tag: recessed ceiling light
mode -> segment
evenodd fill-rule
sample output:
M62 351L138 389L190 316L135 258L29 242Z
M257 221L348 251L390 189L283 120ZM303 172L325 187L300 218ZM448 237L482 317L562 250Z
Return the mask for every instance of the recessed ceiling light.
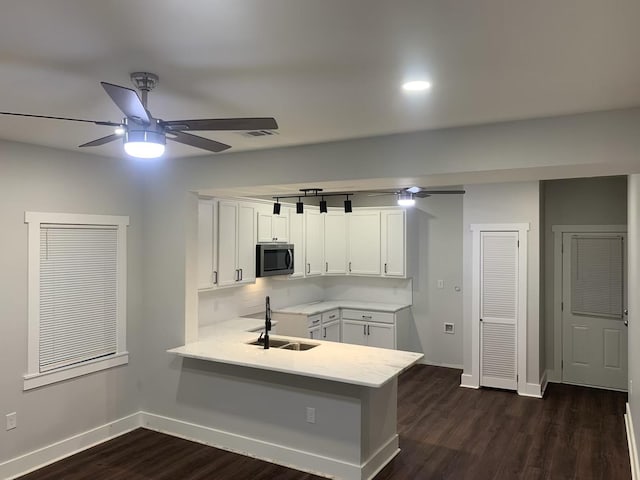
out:
M403 90L408 91L423 91L431 89L431 82L424 80L417 80L415 81L411 81L407 82L402 85Z
M124 135L125 131L124 127L120 126L114 129L114 134L119 135Z

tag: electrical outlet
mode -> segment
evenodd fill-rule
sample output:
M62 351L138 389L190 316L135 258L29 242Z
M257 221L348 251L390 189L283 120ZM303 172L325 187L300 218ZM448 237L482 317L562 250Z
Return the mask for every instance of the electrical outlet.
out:
M306 410L306 421L309 423L315 424L316 420L315 416L316 412L315 408L311 407L307 407Z
M454 324L452 323L444 323L444 332L450 334L454 334Z
M8 431L16 428L17 426L17 412L13 412L6 415L6 430Z
M437 288L439 289L443 289L444 287L444 280L440 279L438 280L437 281Z

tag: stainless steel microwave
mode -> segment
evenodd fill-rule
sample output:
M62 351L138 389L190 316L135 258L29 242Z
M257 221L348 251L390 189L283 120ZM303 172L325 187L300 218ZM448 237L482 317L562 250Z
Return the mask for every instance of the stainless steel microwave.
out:
M283 244L265 243L256 245L256 277L262 277L280 275L288 275L294 273L294 245L290 244Z

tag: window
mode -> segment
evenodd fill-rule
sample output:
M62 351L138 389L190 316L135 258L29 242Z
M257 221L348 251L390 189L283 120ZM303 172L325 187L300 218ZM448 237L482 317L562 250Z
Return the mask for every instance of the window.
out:
M25 216L29 234L29 294L28 371L24 378L25 390L128 363L126 347L126 227L129 223L128 217L114 216L27 212Z

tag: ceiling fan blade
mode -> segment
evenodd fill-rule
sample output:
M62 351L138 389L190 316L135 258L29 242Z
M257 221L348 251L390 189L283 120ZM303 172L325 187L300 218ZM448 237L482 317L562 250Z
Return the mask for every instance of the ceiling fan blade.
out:
M54 119L59 120L80 122L96 124L97 125L112 126L116 127L118 126L122 126L122 124L113 122L82 119L71 118L67 117L49 116L9 112L0 112L0 115L6 115L26 117L48 119Z
M183 130L208 131L222 131L259 130L273 130L278 129L278 125L275 119L270 117L262 117L258 118L233 118L211 119L174 120L161 122L161 125L170 131Z
M92 141L81 145L78 147L90 147L103 145L105 144L122 138L122 135L115 134L111 134L111 135L106 136Z
M416 192L416 197L423 198L436 194L463 194L466 192L463 190L423 190L417 193Z
M224 151L232 147L226 144L202 137L178 131L167 132L168 138L176 142L188 145L216 153Z
M151 120L145 108L135 90L117 85L112 84L105 82L100 82L106 92L126 117L143 124L149 124Z
M395 195L399 192L392 191L394 192L388 191L390 192L373 192L368 194L367 196L371 197L382 196L391 195Z

